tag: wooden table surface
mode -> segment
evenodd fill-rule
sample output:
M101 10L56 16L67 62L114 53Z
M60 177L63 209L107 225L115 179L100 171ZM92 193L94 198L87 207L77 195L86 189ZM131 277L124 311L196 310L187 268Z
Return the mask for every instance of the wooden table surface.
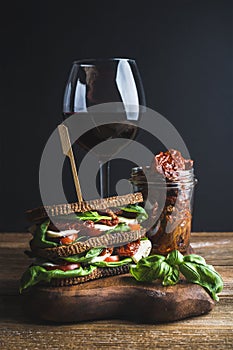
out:
M29 263L28 259L23 253L28 246L30 235L26 233L0 233L0 259L1 263L0 278L0 350L11 349L23 350L44 349L143 349L194 349L199 350L216 349L233 349L233 233L192 233L192 245L196 253L202 255L208 263L214 265L217 271L223 276L224 288L220 296L220 300L209 314L172 323L162 324L141 324L119 320L111 320L69 324L48 324L28 319L23 313L18 292L18 280Z

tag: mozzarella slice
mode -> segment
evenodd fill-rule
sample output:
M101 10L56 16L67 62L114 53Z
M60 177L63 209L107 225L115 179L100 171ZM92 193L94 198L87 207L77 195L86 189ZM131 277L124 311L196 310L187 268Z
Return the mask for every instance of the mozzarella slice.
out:
M152 248L152 244L150 240L146 239L148 240L142 240L140 241L140 245L138 251L132 257L133 261L136 263L142 258L149 256L150 252Z
M119 221L120 223L133 224L138 224L138 222L136 218L132 219L119 216L118 219L119 217Z
M58 265L51 262L45 262L39 265L44 266L56 266Z
M96 224L95 223L94 228L99 230L102 231L106 231L114 228L118 225L110 226L102 224Z
M96 262L104 261L107 257L111 256L111 252L108 252L104 254L105 255L94 257L90 262L90 264Z
M56 238L68 236L79 232L81 230L76 230L72 229L70 230L66 230L58 232L53 231L49 230L47 232L47 236L52 238Z

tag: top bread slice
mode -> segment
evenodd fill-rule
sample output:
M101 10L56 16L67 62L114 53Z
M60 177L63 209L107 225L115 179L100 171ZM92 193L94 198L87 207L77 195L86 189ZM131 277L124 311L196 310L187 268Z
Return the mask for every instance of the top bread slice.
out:
M130 204L134 204L138 203L143 202L143 198L142 193L138 192L136 193L132 193L120 196L114 196L106 198L87 201L72 203L63 204L48 206L41 207L26 211L26 215L28 220L33 222L40 221L49 217L53 217L72 214L73 213L77 213L89 211L104 210L110 208L125 206Z

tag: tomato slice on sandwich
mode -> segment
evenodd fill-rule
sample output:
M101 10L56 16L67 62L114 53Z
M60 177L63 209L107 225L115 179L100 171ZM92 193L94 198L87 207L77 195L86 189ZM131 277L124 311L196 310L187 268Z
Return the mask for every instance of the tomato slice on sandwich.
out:
M120 259L118 255L112 255L108 257L103 261L110 262L116 262L120 261Z
M75 264L77 263L71 263L73 264L59 265L49 265L43 266L45 269L49 271L54 270L61 270L65 272L65 271L69 271L74 270L80 267L80 264L79 263Z
M78 237L78 234L76 233L74 234L72 234L61 238L60 240L61 244L66 245L73 243Z
M129 229L133 231L136 230L134 231L139 230L141 229L141 225L139 224L135 224L137 223L133 224L129 223L128 226L131 228Z

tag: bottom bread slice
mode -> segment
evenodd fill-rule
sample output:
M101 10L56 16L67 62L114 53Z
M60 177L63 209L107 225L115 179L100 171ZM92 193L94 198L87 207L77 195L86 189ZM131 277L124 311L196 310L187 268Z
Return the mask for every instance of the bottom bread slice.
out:
M129 265L122 265L124 266L112 267L96 268L93 272L86 276L75 277L59 279L52 279L50 283L51 286L55 287L70 286L98 279L122 274L125 274L129 272Z

